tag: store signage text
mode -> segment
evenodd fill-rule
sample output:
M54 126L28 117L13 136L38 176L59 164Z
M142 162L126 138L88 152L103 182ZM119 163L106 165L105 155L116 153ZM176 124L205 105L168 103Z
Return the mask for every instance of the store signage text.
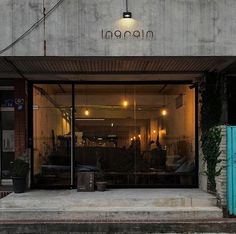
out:
M154 37L154 35L153 31L150 30L146 31L142 29L143 30L135 30L131 31L127 30L128 31L114 30L103 30L101 31L101 35L102 39L133 39L152 40Z

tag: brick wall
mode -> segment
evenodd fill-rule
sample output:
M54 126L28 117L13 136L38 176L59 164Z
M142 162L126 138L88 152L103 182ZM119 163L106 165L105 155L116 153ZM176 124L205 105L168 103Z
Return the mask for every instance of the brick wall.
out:
M26 152L27 146L27 117L26 119L27 113L26 115L27 111L26 99L27 101L26 94L26 82L23 80L16 80L15 85L15 100L19 99L24 100L24 108L21 110L18 109L17 105L15 105L15 158L17 158L21 156Z

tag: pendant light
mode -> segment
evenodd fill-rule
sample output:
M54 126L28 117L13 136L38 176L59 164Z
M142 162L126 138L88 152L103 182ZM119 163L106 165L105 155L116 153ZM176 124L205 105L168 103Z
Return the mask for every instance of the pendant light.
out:
M125 89L125 93L124 97L125 95L123 102L122 100L122 104L124 108L128 107L129 103L127 99L126 98L126 91Z
M86 108L84 112L85 117L86 116L89 116L90 114L90 112L87 106L88 105L87 100L87 86L86 84L85 93L85 102Z
M132 18L132 14L128 9L128 0L125 0L126 6L126 10L127 11L123 12L123 18Z

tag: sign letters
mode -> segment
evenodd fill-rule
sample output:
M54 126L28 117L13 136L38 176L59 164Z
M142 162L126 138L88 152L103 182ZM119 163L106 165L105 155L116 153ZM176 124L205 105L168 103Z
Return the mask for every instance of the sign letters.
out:
M126 31L116 30L103 30L101 31L101 35L102 39L138 39L147 40L151 40L154 38L154 34L153 31L150 30L146 31L142 29L140 30L135 30L131 31L127 30Z

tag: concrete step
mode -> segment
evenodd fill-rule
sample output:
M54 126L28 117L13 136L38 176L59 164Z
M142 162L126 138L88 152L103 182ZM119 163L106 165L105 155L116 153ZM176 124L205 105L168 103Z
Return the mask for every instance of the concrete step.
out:
M193 198L186 198L182 197L176 198L172 197L174 198L165 198L147 199L149 200L141 199L105 199L107 200L101 199L93 200L89 199L85 199L81 200L77 203L73 204L70 204L69 201L64 202L67 203L67 207L71 207L69 206L80 208L93 207L91 208L100 207L108 207L106 208L113 207L161 207L198 207L215 207L217 202L216 198L207 198L203 199ZM14 203L16 207L23 207L27 206L27 200L19 199L18 198L17 202L13 201L6 201L2 200L0 207L2 208L6 208L10 206L10 203L9 205L10 202L13 207ZM47 205L42 203L41 207L43 207L47 208L48 206ZM36 199L34 204L38 204L40 202ZM52 201L52 205L54 202L56 201ZM31 202L33 202L32 199ZM57 207L59 206L54 206Z
M80 207L212 207L216 206L218 200L214 197L205 198L183 197L165 197L167 198L162 197L156 198L147 199L143 198L142 199L138 198L130 198L125 200L123 199L109 199L109 198L105 200L103 199L89 200L85 199L80 201L76 206L79 208Z
M115 220L113 221L122 220L148 220L152 219L157 220L179 220L196 219L223 218L222 210L216 207L191 207L183 208L177 207L173 208L167 207L158 208L144 207L110 207L112 208L97 207L93 208L89 207L83 207L83 209L79 209L76 207L73 209L58 210L42 209L8 209L8 210L0 208L0 220L33 220L37 219L50 220L59 220L57 219L68 220L74 219L83 220Z
M48 207L60 208L63 205L67 207L73 206L82 207L209 207L216 206L217 200L215 196L203 192L195 189L193 190L175 190L171 189L167 190L149 190L151 189L141 190L134 189L132 190L114 190L102 192L76 192L76 190L60 191L32 191L22 194L9 194L6 199L2 199L1 202L0 207L5 208L13 206L18 207L36 206L49 208Z
M147 190L115 190L103 192L91 192L81 193L74 191L32 191L22 194L11 194L1 199L0 206L0 220L7 220L11 219L15 220L49 219L53 220L62 219L68 220L72 219L87 220L147 220L152 219L159 220L192 219L223 218L222 210L216 206L216 197L198 190Z
M5 221L0 222L0 233L12 233L16 234L29 233L51 233L55 234L76 233L133 233L137 234L146 233L190 233L236 233L236 219L218 219L216 220L173 221L161 221L151 220L147 222L133 221L106 222L102 221L92 222L91 221L85 222L78 220L73 220L67 221L63 220L51 221L50 220L46 221L39 220L31 221L17 221L13 220Z

